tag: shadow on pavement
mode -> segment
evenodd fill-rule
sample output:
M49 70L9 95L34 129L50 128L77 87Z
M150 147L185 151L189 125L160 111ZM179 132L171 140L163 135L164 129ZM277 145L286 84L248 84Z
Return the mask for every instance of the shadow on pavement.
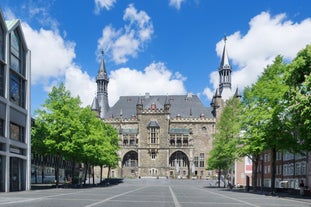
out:
M103 187L107 187L120 184L123 183L123 179L119 178L111 178L109 179L105 179L100 182L101 183L95 184L68 184L70 183L63 184L59 184L58 188L86 188ZM54 184L32 184L31 186L31 190L39 190L56 188L56 185Z

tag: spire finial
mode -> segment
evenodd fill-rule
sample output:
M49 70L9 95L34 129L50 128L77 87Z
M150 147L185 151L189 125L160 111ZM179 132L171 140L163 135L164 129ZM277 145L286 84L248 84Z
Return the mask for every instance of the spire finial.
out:
M102 48L101 52L103 58L104 56L104 50Z
M225 33L224 35L224 40L225 44L227 40L227 35Z

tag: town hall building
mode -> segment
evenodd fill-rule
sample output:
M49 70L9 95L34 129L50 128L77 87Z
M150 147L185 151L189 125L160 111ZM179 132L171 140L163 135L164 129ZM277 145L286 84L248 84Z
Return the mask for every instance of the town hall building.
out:
M204 106L198 96L190 93L183 95L157 95L146 93L142 96L138 95L128 96L121 96L115 104L110 107L108 103L108 90L109 79L103 58L102 58L98 74L96 78L97 86L97 95L94 99L92 105L92 110L97 111L101 119L106 123L113 125L119 131L119 143L121 147L119 154L121 160L118 168L111 171L111 177L170 177L175 178L179 177L188 178L192 177L205 178L212 176L212 171L207 170L206 160L209 152L212 148L213 136L215 134L216 124L225 102L221 95L231 90L231 70L225 44L221 61L218 71L219 73L219 87L216 91L210 106ZM234 96L241 97L237 89Z

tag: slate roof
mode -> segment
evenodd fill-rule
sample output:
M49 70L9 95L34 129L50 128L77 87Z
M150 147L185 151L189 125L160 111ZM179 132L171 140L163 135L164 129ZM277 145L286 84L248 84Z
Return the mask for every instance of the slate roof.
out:
M114 106L110 107L104 119L111 118L120 118L120 114L124 118L130 118L136 115L136 106L139 102L142 104L144 109L150 109L152 104L156 104L156 109L163 109L166 103L170 103L171 105L169 112L171 117L175 117L179 116L182 118L191 117L195 117L199 118L202 114L207 118L214 118L212 111L213 107L205 107L200 100L197 95L167 95L169 96L161 95L154 95L156 96L148 95L144 96L121 96Z

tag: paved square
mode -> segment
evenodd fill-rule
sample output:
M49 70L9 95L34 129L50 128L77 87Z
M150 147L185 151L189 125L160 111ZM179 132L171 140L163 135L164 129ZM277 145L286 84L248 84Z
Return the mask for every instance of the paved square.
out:
M164 207L239 207L311 207L311 200L303 198L280 197L233 191L221 188L211 188L214 182L206 180L176 180L164 179L146 178L144 179L126 179L122 184L106 187L101 187L74 189L65 189L61 188L57 189L37 190L20 192L4 193L0 193L0 207L23 207L27 206L38 207L64 207L68 206L83 207L147 207L151 206Z

